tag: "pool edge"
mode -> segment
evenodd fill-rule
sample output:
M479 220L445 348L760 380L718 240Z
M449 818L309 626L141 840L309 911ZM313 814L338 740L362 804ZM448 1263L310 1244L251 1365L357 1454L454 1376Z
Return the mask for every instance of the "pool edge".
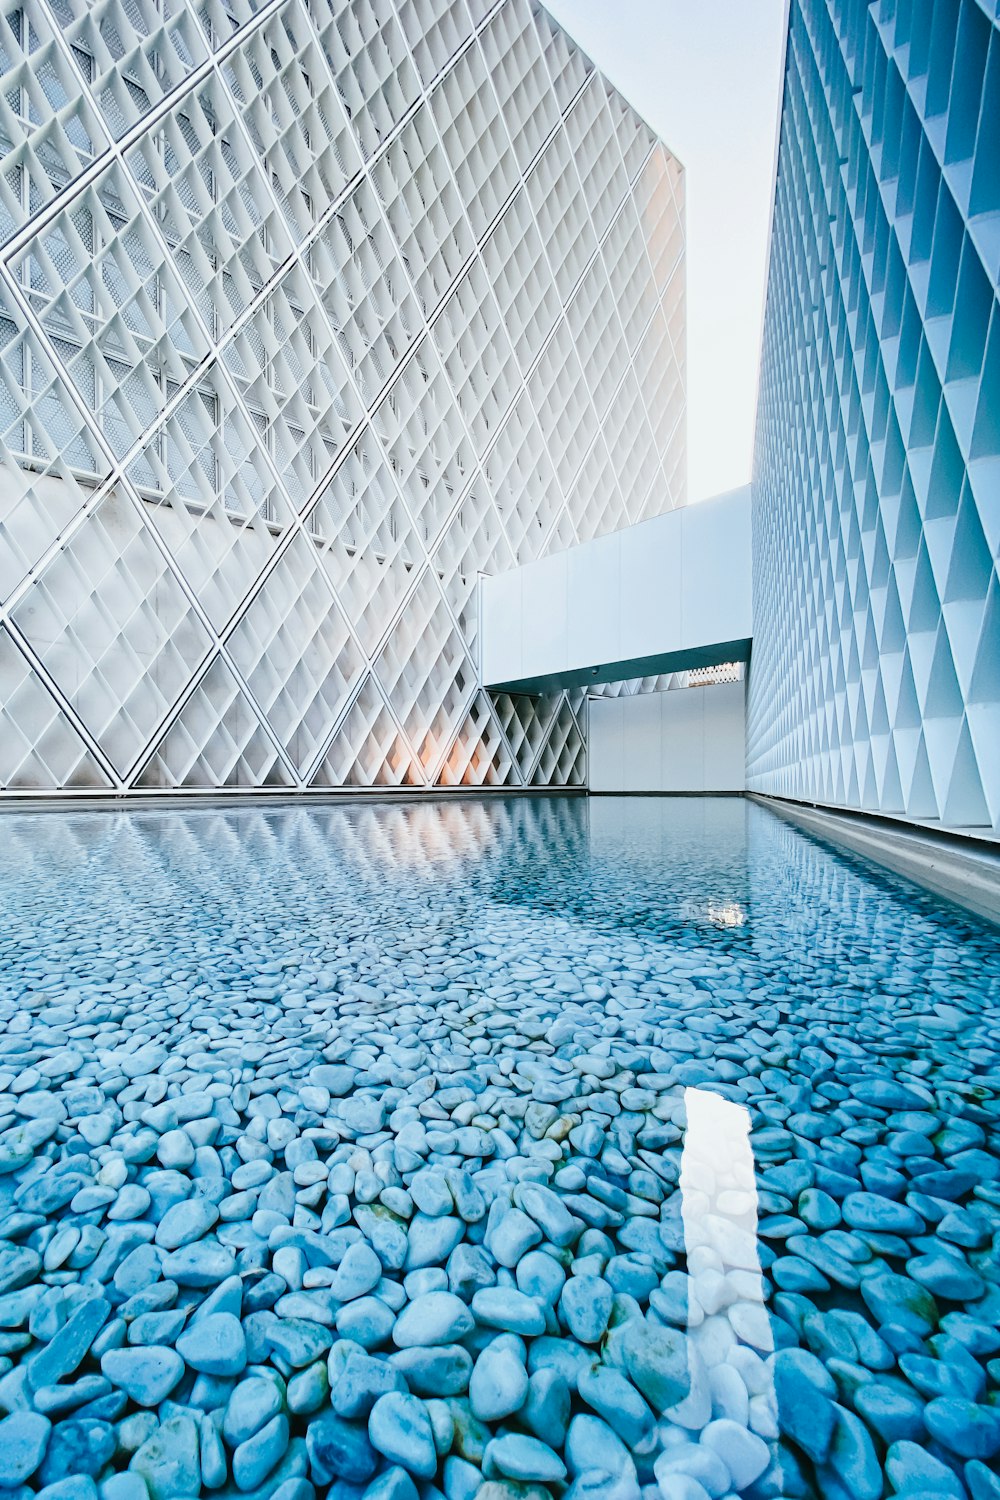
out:
M1000 852L988 844L942 830L932 832L848 811L833 811L748 791L747 799L768 809L804 831L880 865L1000 926Z

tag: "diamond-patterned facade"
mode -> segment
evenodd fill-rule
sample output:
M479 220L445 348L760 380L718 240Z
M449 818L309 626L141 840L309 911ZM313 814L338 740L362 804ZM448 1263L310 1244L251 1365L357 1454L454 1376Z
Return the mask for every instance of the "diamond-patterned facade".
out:
M535 0L38 0L0 0L0 786L5 791L576 785L585 782L584 704L576 694L538 700L488 696L477 687L477 577L684 503L683 175L676 162Z
M968 831L1000 832L1000 471L1000 11L985 0L936 0L933 5L792 0L763 357L754 489L755 634L748 707L748 786L757 791L931 822Z

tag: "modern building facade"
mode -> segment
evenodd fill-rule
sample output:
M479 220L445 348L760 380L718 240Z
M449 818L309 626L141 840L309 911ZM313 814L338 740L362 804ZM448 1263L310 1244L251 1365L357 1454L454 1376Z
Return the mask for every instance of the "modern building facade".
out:
M1000 14L994 0L792 0L764 337L754 486L753 547L755 629L748 702L747 778L756 791L914 819L973 832L1000 832Z
M0 7L0 440L0 783L6 792L580 784L584 778L583 694L490 695L479 686L477 579L684 503L683 170L535 0L176 0L24 0Z
M36 0L0 8L0 439L0 787L3 793L587 785L588 689L627 700L595 714L615 745L605 780L629 790L711 790L720 764L731 788L896 816L971 833L1000 834L1000 19L995 0L791 0L751 503L699 551L672 510L684 504L684 174L678 162L535 0L136 0ZM704 683L731 681L722 756ZM647 690L691 681L705 688L698 702L638 703Z

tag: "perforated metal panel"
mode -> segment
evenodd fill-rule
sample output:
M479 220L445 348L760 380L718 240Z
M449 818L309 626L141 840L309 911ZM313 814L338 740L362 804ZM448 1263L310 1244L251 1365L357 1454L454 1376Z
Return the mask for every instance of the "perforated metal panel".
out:
M0 13L0 781L5 790L580 784L586 775L581 698L492 699L477 688L477 576L675 506L684 500L683 177L677 162L534 0L139 0L4 0Z
M982 831L1000 831L1000 16L995 0L935 0L931 3L792 0L762 374L754 496L755 639L749 686L748 785L757 790Z

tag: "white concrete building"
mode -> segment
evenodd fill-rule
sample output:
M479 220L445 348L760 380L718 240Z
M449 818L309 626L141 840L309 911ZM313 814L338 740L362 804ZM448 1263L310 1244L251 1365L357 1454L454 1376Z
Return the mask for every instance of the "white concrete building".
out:
M735 659L748 657L745 778L734 772L733 737L742 734L742 717L715 699L706 760L706 709L674 694L657 704L592 705L590 790L747 790L797 801L876 814L990 839L1000 835L1000 154L1000 18L983 0L959 0L934 8L933 27L922 11L887 0L861 7L838 0L791 0L751 508L692 572L685 538L702 506L526 567L486 589L487 613L513 618L520 598L521 630L486 642L487 680L538 687L718 661L728 639ZM752 591L752 652L726 621Z
M479 682L477 579L669 510L684 501L684 176L677 161L538 5L527 0L135 0L35 0L0 6L0 783L7 793L584 783L583 693L487 694Z
M885 1L865 6L823 0L792 0L790 17L758 416L754 484L754 586L757 623L748 697L748 787L759 792L881 814L982 835L1000 834L1000 13L992 0L960 0L924 8Z
M644 791L754 791L991 836L1000 833L1000 380L999 21L984 0L950 0L926 36L911 6L791 0L753 489L685 510L683 168L535 0L34 0L0 7L0 794L482 786Z

